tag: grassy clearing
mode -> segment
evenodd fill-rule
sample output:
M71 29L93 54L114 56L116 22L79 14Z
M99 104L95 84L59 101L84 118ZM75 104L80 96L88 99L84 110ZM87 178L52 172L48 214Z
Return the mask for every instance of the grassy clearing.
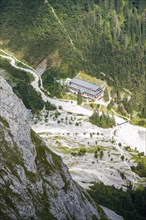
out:
M103 112L103 111L107 111L107 109L104 105L95 103L95 102L92 101L88 103L87 102L83 103L82 107L83 106L85 108L87 108L93 110L97 110L98 109Z
M122 154L115 153L111 153L111 156L115 156L120 157L121 155Z
M124 147L125 150L130 153L134 153L137 154L138 152L138 151L133 149L128 146Z
M96 108L94 103L90 103L92 104L85 102L82 104L82 107L87 108L85 109L95 110Z
M55 142L59 144L60 142L57 140L65 140L68 145L71 144L72 144L72 140L68 139L68 137L64 136L55 136L53 139L57 141ZM84 147L84 145L75 141L74 140L74 144L78 144L80 148L81 147Z
M98 146L86 147L83 145L82 145L79 147L69 148L65 146L61 145L61 143L59 143L58 146L51 146L52 149L58 152L65 154L78 153L80 149L84 149L87 151L85 152L90 154L95 152L96 150L100 148L100 151L104 151L105 149L105 147L103 146Z
M146 128L146 118L142 118L138 116L134 116L132 119L131 121L130 119L130 124L135 125L136 125ZM121 118L126 119L130 117L128 114L124 115L121 114L121 112L119 112L117 107L113 106L112 108ZM110 111L112 113L113 113L111 109Z
M104 84L105 82L101 80L96 78L97 77L93 77L89 75L82 72L78 72L80 73L77 75L77 78L84 80L97 85L98 86L100 86Z
M133 118L130 122L130 123L134 125L138 125L143 127L146 128L146 119L145 118L141 118L137 116Z
M34 70L33 69L33 68L27 66L27 63L26 65L24 64L20 61L16 61L16 65L19 67L26 69Z
M106 87L109 93L110 93L113 87L110 86L106 84Z
M8 128L9 128L9 124L6 119L1 116L0 117L0 121Z
M57 146L51 146L50 148L55 151L59 153L68 154L70 154L71 153L69 148L61 145Z
M140 191L144 190L144 188L145 188L143 184L139 184L137 187L137 190L141 190ZM145 184L146 180L146 178L144 182Z
M146 156L139 156L136 154L131 153L132 158L134 161L135 162L138 164L139 162L143 161L145 167L146 169Z
M85 148L88 154L89 153L93 153L98 149L100 149L100 151L104 151L105 149L105 147L103 146L93 146L89 148Z
M77 97L71 93L68 93L64 94L61 98L61 99L72 100L76 101L77 99Z
M137 173L140 177L146 177L146 156L134 155L132 155L133 158L137 164L136 166L132 166L131 168L133 172Z

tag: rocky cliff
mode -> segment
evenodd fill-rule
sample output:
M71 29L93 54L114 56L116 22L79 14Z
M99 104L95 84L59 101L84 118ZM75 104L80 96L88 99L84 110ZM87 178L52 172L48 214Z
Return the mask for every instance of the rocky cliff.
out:
M63 163L61 158L48 149L39 137L31 129L29 125L29 115L21 100L14 94L11 88L3 78L0 78L0 100L1 104L0 113L0 219L4 220L21 219L39 219L54 220L52 219L65 220L75 219L78 220L83 220L100 219L98 212L94 203L87 193L78 185L73 181L65 164Z

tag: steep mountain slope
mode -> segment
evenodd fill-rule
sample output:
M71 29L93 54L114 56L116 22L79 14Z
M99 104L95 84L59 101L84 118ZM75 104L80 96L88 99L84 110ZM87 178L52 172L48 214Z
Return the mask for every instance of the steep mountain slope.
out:
M82 220L87 219L98 219L99 215L95 205L87 193L72 180L67 168L62 162L61 158L48 149L44 144L30 128L28 121L28 112L19 98L15 95L10 87L3 78L0 78L1 109L0 112L0 149L0 197L0 219L8 220L9 219L57 219L61 220L70 219Z
M117 90L124 87L128 89L133 93L132 100L133 108L138 111L142 111L143 116L146 116L146 110L145 99L146 95L144 91L146 54L146 0L93 0L89 1L85 0L80 1L76 0L73 1L69 0L21 0L18 1L14 0L1 0L0 5L0 18L1 22L0 27L1 32L0 43L2 47L13 52L18 57L36 66L44 59L49 69L51 68L55 76L73 76L80 70L100 78L104 78L110 85L114 85Z

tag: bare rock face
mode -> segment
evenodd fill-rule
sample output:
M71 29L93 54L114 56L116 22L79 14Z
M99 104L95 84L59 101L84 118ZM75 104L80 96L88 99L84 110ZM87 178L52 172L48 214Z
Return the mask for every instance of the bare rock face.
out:
M67 167L62 161L62 159L47 148L40 138L30 128L28 120L29 120L29 114L22 102L13 92L11 88L3 78L0 78L0 155L0 220L26 219L51 220L55 219L62 220L85 220L100 219L98 212L94 203L85 190L84 190L72 180Z

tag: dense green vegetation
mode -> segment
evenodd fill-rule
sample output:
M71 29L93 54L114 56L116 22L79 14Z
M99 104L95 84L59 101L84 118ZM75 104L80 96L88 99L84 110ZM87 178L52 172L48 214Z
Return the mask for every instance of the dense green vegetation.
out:
M146 187L142 190L131 190L130 184L129 186L129 190L126 192L121 189L117 189L113 186L107 186L102 183L95 183L88 192L93 199L96 203L96 204L100 204L111 209L115 211L119 214L123 216L125 220L144 220L146 217Z
M77 153L75 152L71 152L71 155L74 156L84 156L86 153L86 149L85 148L81 148Z
M131 169L140 176L142 177L146 177L146 156L144 156L144 152L140 152L142 153L138 153L138 155L133 155L132 153L132 157L137 164L136 166L132 166Z
M56 106L47 101L45 104L45 109L48 110L53 110L51 111L56 110Z
M142 161L138 163L136 167L134 166L130 167L132 168L132 172L133 171L138 174L138 175L142 177L146 177L146 164L145 166L143 159Z
M113 115L112 117L107 114L104 113L104 112L100 115L98 111L94 111L92 116L89 118L90 122L100 127L105 128L110 128L115 126L115 120Z
M80 105L81 105L83 100L82 99L81 91L79 89L77 96L77 104Z
M94 156L97 160L99 158L102 159L104 155L104 154L103 150L102 150L99 146L95 152L94 151Z
M107 88L105 88L104 92L104 96L103 96L105 101L107 101L105 102L109 101L109 94Z
M131 121L132 124L142 126L146 128L146 118L142 118L137 116L138 117L133 117Z
M52 74L52 71L46 71L43 75L42 77L43 83L44 88L49 92L51 96L57 96L55 97L60 98L62 95L63 89L60 84L56 81L57 73L56 75L54 71Z
M29 84L27 84L23 82L19 82L16 86L13 87L14 92L21 98L24 103L26 107L27 108L32 110L32 113L36 113L42 110L44 106L44 101L42 99L40 94L36 92L34 88Z
M7 77L10 83L12 83L12 80L15 84L16 83L20 81L22 81L26 83L30 83L33 79L32 75L21 70L14 68L11 64L10 66L9 60L7 60L4 58L0 57L0 69L4 69L6 71L9 76Z
M9 128L9 124L6 119L1 116L0 115L0 120L3 124L4 125L8 128Z
M142 117L146 117L145 71L146 57L146 0L93 0L89 1L85 0L80 1L76 0L49 0L49 5L43 0L6 0L1 0L0 5L0 18L1 22L0 26L1 32L0 41L3 48L9 49L19 56L35 66L45 58L49 61L47 64L50 70L62 77L69 76L73 76L79 71L84 71L89 74L105 80L109 83L108 84L114 86L116 91L125 87L132 92L132 108L141 113Z
M25 106L33 112L31 113L37 113L43 109L44 107L45 106L47 110L52 110L57 109L49 103L47 101L46 103L42 100L41 95L41 94L36 91L30 84L33 79L31 75L21 70L19 70L10 65L9 61L4 59L5 58L0 58L0 68L4 70L5 71L4 76L12 87L14 91L22 100Z

